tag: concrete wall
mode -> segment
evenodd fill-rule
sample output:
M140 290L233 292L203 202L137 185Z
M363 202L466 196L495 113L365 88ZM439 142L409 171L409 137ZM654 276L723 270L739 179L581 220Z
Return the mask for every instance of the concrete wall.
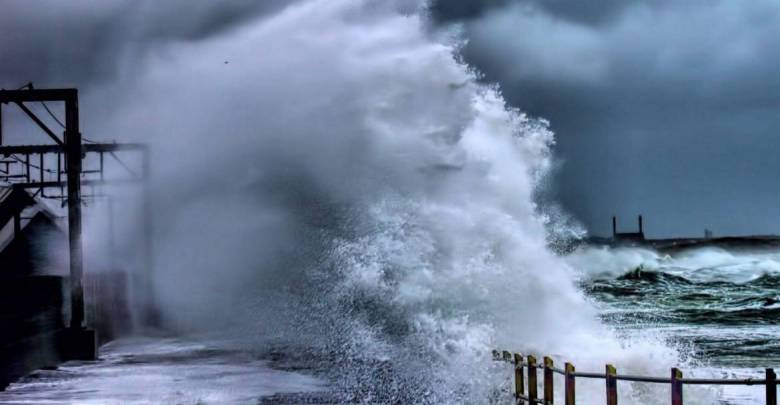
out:
M62 346L64 329L63 314L64 309L63 290L65 279L58 276L32 276L16 278L0 278L0 321L3 326L0 331L0 387L4 387L10 382L34 369L56 365L64 359Z

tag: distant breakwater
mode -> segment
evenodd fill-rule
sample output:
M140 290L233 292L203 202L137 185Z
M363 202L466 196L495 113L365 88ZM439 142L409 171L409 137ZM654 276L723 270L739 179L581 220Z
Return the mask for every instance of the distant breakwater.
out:
M639 241L624 241L608 237L600 237L596 236L588 237L573 243L571 248L575 248L582 245L594 246L619 247L637 247L669 252L695 248L714 247L728 249L765 249L780 248L780 236L776 235L754 235L752 236L730 236L707 238L696 238L690 237L647 239Z

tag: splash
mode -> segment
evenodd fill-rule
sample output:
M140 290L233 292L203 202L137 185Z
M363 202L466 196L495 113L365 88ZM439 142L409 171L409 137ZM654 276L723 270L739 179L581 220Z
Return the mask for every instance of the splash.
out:
M156 48L143 56L142 67L118 86L93 90L94 99L129 93L98 130L141 135L161 157L155 167L156 287L166 323L187 332L221 331L258 350L305 351L316 369L324 369L345 401L392 403L484 403L501 389L506 373L490 362L490 349L500 347L572 361L582 370L601 370L607 360L628 371L653 371L662 376L676 360L675 352L653 342L620 342L597 320L597 312L576 287L574 270L548 249L546 217L534 202L534 193L551 166L553 137L546 124L507 107L498 89L477 83L476 74L456 58L458 44L428 30L423 3L332 0L312 0L293 4L279 13L217 38ZM581 398L603 396L601 384L582 385ZM637 395L629 385L620 392L628 401Z

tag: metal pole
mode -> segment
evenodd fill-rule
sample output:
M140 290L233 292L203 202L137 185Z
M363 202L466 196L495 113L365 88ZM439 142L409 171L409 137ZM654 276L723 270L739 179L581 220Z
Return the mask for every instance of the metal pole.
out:
M65 141L67 172L68 231L69 241L71 301L71 314L70 327L74 329L80 329L84 327L84 318L85 314L83 284L82 280L83 274L83 255L81 235L82 225L81 210L80 179L82 162L81 135L79 129L79 116L77 94L75 89L65 101L66 118Z
M150 180L151 172L150 152L147 148L142 150L142 174L143 178L142 182L143 238L143 246L144 252L143 273L144 303L145 323L149 326L158 326L159 321L155 306L155 298L152 277L154 264L153 259L154 254L153 249L153 226L151 202Z
M57 182L61 184L62 170L62 154L58 152L57 155ZM60 197L64 194L62 186L60 186Z
M107 248L109 256L110 269L111 273L116 271L115 257L115 253L114 224L114 217L113 198L109 194L107 199L108 219L108 227Z
M613 239L617 238L616 237L617 231L617 223L616 216L613 216L612 219L612 229Z
M21 236L21 215L22 214L18 213L14 216L13 220L14 222L14 238L20 238Z
M44 168L45 160L44 155L42 152L39 156L39 179L42 184L45 180ZM44 191L44 187L39 189L42 197L45 197Z

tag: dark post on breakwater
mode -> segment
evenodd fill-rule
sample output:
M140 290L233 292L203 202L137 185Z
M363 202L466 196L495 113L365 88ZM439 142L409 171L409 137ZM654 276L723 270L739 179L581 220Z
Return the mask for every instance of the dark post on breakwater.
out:
M712 230L705 228L704 237L682 236L655 238L646 237L644 225L644 215L637 215L637 232L620 232L618 228L618 220L616 216L612 216L612 236L591 236L584 239L581 243L597 246L639 246L669 252L698 247L711 246L726 248L780 248L780 235L726 235L715 237Z
M0 232L8 222L13 221L13 231L7 244L0 238L0 276L3 288L0 292L0 314L7 323L0 334L0 388L10 380L35 368L53 365L62 360L92 360L97 358L98 331L107 322L96 315L92 325L88 324L86 315L82 234L82 201L98 195L82 195L82 187L107 183L104 174L104 154L109 154L124 166L115 153L122 151L141 152L146 163L147 148L141 144L129 144L85 142L80 131L77 89L35 89L29 84L17 90L0 90L0 200ZM31 243L39 229L59 231L58 216L43 204L44 199L59 200L67 209L67 229L68 275L66 283L63 277L36 273ZM8 144L9 136L3 132L3 108L10 104L17 107L52 141L46 144ZM103 280L94 291L104 291L105 298L116 302L123 293L124 277L100 275ZM30 107L41 106L63 130L62 138L43 121ZM100 164L97 169L83 170L82 163L89 155L97 155ZM49 108L46 103L62 103L64 107L64 123ZM101 297L87 297L94 313L101 312L94 307ZM143 182L147 173L143 169L141 176L129 180ZM69 297L69 312L61 300L63 295ZM64 311L69 314L67 326L61 315Z
M643 219L642 215L638 215L638 232L618 232L617 227L617 217L615 216L612 217L612 238L614 242L641 242L645 241L645 238L643 226Z

